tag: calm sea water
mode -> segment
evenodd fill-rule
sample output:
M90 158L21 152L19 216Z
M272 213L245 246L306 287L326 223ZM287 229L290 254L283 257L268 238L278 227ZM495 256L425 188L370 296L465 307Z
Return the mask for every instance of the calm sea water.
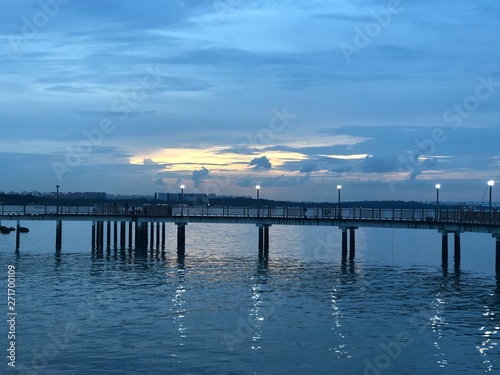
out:
M488 235L462 234L462 264L460 269L454 269L452 258L448 270L441 268L440 234L430 231L358 229L356 260L343 263L341 259L341 232L335 228L271 226L269 260L258 260L257 227L249 225L187 225L186 258L178 259L175 247L175 225L168 225L166 251L136 252L128 249L93 252L90 247L90 223L64 223L62 252L55 253L55 223L26 223L32 231L22 235L20 252L14 250L14 234L0 236L0 253L2 298L0 327L2 356L0 367L1 374L185 374L467 374L500 373L500 281L494 275L494 240ZM7 366L7 268L9 264L16 266L16 370Z

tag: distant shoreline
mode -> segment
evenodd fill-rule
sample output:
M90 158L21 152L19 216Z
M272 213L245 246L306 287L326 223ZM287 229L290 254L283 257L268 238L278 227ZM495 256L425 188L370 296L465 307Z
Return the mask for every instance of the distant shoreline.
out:
M31 204L42 205L93 205L118 204L127 202L131 204L170 204L175 205L181 203L177 201L166 201L154 199L154 196L149 197L128 197L91 199L79 198L70 198L62 197L58 199L51 197L42 197L29 194L11 194L0 193L0 205L27 205ZM324 202L274 200L264 199L259 200L243 196L241 197L220 197L211 199L205 204L216 205L246 207L251 207L257 204L269 206L276 206L335 207L339 206L336 201ZM436 208L436 202L398 201L384 201L348 201L342 202L342 206L347 207L382 208ZM481 207L485 203L475 202L440 202L440 208L448 208ZM188 205L200 205L200 202L184 202Z

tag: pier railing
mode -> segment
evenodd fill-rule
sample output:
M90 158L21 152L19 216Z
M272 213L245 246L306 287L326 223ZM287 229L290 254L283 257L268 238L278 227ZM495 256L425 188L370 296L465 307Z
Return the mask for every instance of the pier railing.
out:
M30 215L99 215L169 217L226 217L249 218L274 218L314 220L362 220L383 221L387 220L400 221L433 221L457 223L486 224L500 225L500 212L494 209L491 213L488 209L410 209L391 209L348 207L342 209L329 207L323 208L290 207L286 206L280 207L250 207L216 206L204 205L200 206L178 205L129 205L61 206L23 205L25 206L1 205L0 211L3 216Z

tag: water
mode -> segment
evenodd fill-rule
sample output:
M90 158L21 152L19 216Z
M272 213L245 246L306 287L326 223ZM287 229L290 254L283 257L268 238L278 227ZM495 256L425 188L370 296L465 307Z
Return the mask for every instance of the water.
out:
M145 253L119 249L97 253L90 250L90 223L64 223L62 252L55 253L55 223L27 222L31 233L22 235L20 252L14 252L14 234L0 237L2 296L1 312L6 318L6 264L16 265L16 371L7 366L8 359L3 355L0 365L2 374L208 374L467 374L499 373L500 365L500 281L494 276L494 240L488 235L462 234L462 267L454 270L452 259L448 271L441 269L440 234L428 231L377 229L359 229L356 233L356 261L341 263L340 231L336 228L271 226L270 258L260 262L257 255L257 227L249 225L219 225L189 224L186 230L186 258L178 259L175 249L175 225L168 225L166 253L156 250ZM7 322L3 318L0 327L2 351L7 352Z

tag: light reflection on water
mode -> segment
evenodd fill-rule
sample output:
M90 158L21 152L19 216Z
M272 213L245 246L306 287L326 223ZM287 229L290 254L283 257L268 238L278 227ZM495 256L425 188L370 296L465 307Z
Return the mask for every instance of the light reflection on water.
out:
M18 275L19 317L18 360L26 366L41 365L44 374L237 374L331 374L333 368L344 374L363 374L370 368L385 374L411 374L415 373L452 374L461 371L471 374L498 371L500 358L498 342L500 299L500 283L491 272L492 255L489 238L463 235L462 269L441 270L439 236L425 236L425 232L395 231L393 252L391 231L358 230L356 260L342 262L338 231L325 228L272 227L270 259L258 259L256 227L229 225L219 232L210 226L187 226L186 257L178 257L174 249L175 231L169 231L166 250L111 249L100 252L89 250L90 234L82 225L64 225L62 252L54 251L52 227L44 223L34 223L32 232L22 238L21 251L13 252L9 238L0 238L1 261L16 264ZM468 241L473 242L476 261L469 265ZM58 347L56 355L44 356L44 349Z

